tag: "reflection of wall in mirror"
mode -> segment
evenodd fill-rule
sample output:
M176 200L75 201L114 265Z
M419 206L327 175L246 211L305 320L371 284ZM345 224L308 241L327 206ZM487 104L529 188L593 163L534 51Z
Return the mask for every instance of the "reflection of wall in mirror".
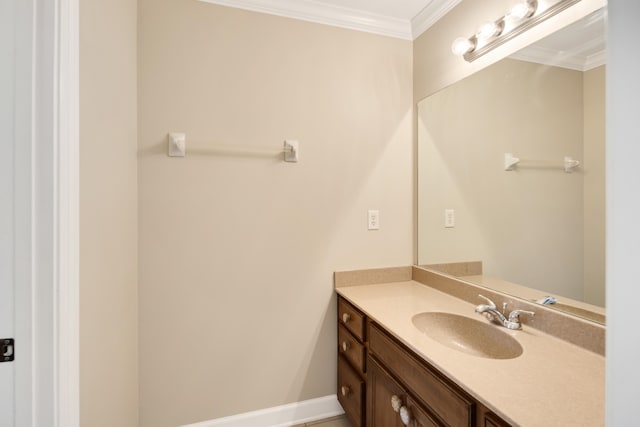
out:
M605 306L605 166L605 143L606 139L605 130L605 66L601 66L584 73L584 152L582 161L584 174L584 298L586 302L601 306Z
M589 224L585 223L584 203L599 198L583 192L587 177L595 179L597 168L592 161L604 159L594 154L574 174L566 174L562 167L563 156L570 155L581 161L587 153L595 153L598 149L583 148L583 135L604 124L603 113L595 121L593 109L586 106L598 91L583 87L585 82L596 81L603 88L604 80L595 73L588 79L582 72L511 60L504 60L422 101L419 108L419 213L418 260L420 264L443 262L482 260L486 274L581 300L585 298L584 265L603 264L603 258L596 263L587 260L584 256L599 256L598 251L583 250L583 242L597 240L598 231L588 235L583 231L604 227L604 215L592 214ZM514 172L504 172L502 162L507 151L527 161ZM456 210L456 228L443 228L443 211L451 208ZM590 139L592 147L597 138Z

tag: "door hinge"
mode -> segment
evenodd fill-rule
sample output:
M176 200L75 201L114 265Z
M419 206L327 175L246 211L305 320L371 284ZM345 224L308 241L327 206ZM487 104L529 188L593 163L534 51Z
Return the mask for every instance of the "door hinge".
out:
M13 338L2 338L0 341L1 352L0 355L0 363L13 361L15 358L15 344Z

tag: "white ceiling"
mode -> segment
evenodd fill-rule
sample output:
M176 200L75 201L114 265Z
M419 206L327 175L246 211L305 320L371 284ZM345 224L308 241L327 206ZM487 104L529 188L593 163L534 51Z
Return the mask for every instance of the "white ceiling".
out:
M462 0L199 0L205 2L282 16L378 34L409 40L414 40Z

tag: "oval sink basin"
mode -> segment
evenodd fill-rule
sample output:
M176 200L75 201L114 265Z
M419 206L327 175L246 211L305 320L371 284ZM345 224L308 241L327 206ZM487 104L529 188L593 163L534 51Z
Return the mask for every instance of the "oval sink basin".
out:
M498 326L486 322L455 314L442 312L424 312L413 316L412 321L415 326L429 337L450 348L475 356L494 359L511 359L520 356L523 351L522 347L516 339L500 330Z

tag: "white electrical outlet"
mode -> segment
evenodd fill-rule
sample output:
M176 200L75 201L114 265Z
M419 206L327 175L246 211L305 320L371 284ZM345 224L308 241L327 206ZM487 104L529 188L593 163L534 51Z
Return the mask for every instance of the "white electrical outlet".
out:
M377 210L368 210L368 230L379 230L380 226L380 222L379 211Z
M445 225L444 223L445 228L454 228L455 226L455 210L453 209L445 209Z

